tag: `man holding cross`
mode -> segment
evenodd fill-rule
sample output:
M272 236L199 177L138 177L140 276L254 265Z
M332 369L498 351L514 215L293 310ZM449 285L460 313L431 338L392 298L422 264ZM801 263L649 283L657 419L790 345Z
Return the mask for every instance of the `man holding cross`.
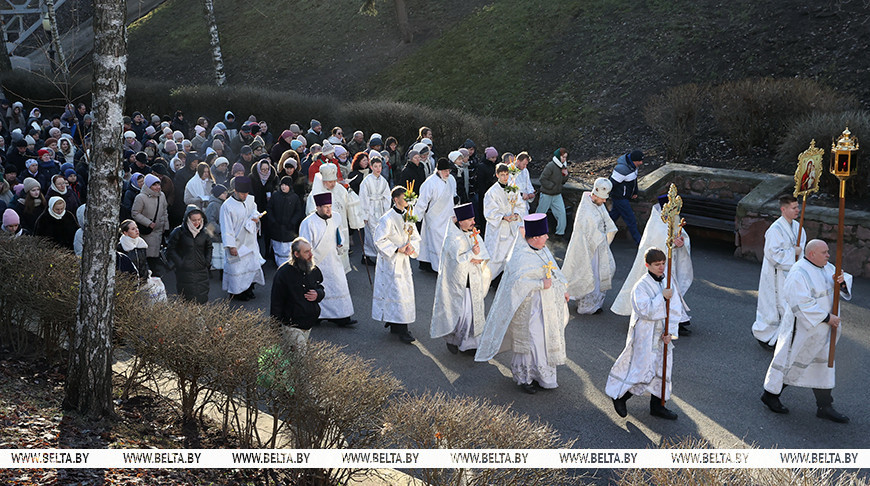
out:
M526 393L533 394L539 389L553 389L557 387L556 367L566 362L565 339L564 331L568 321L568 298L566 278L555 264L555 258L546 246L548 235L548 226L545 214L537 213L526 217L524 223L524 239L517 241L492 304L475 358L479 362L489 361L497 354L508 349L513 351L511 370L514 379Z

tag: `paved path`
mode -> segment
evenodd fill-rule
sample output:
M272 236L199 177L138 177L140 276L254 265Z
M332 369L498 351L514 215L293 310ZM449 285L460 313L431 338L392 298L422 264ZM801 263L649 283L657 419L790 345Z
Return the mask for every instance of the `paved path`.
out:
M351 257L355 269L347 276L354 296L355 317L361 321L355 329L341 329L328 322L314 328L311 339L327 340L342 345L392 371L411 391L440 390L451 394L483 397L551 424L566 437L577 439L577 448L644 448L656 445L663 437L676 439L687 436L705 438L718 448L737 447L752 444L762 447L809 448L870 448L870 410L864 385L870 364L870 280L855 279L853 300L842 305L845 331L837 351L837 387L834 391L835 406L853 420L847 426L817 419L812 391L790 387L781 399L792 411L787 415L772 414L760 401L763 378L772 354L758 346L750 331L754 317L760 264L733 258L733 247L710 241L693 241L694 283L687 295L695 334L678 340L675 351L673 400L669 404L680 416L674 423L649 416L647 398L639 397L628 401L629 418L619 419L603 391L607 373L623 346L629 319L607 312L597 316L577 316L573 309L566 333L568 364L558 368L559 389L527 396L509 379L510 352L499 356L491 363L474 363L472 355L450 355L442 339L428 339L435 275L416 272L417 322L410 327L418 341L413 345L403 344L370 317L371 293L365 271L359 264L358 246ZM618 266L614 287L619 290L634 256L634 246L621 239L612 244ZM258 289L256 299L245 306L268 309L268 289ZM212 279L212 299L224 296L216 279ZM557 256L564 255L565 244L549 243ZM274 272L274 261L266 264L267 283ZM608 308L618 290L610 290L606 303Z

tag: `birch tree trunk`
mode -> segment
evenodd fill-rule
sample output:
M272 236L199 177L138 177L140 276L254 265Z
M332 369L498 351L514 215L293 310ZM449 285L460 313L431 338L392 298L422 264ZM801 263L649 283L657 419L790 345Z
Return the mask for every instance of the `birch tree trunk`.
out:
M57 59L56 64L60 73L65 75L69 73L69 69L67 65L60 39L57 23L54 5L54 0L45 0L50 28L51 40L55 47Z
M0 52L0 73L7 72L11 72L12 68L11 61L6 43L7 36L5 30L5 21L4 17L0 14L0 42L2 42L2 52Z
M122 168L121 161L122 110L125 100L127 67L126 0L94 0L93 106L95 117L88 184L91 197L88 202L83 253L81 262L80 289L75 330L71 341L69 367L65 391L64 408L75 410L87 417L97 419L113 415L112 388L112 344L115 268L115 247L117 239Z
M226 83L226 76L224 72L224 68L218 30L214 13L214 0L203 0L204 11L209 31L210 41L215 72L215 81L218 86L224 86Z
M405 0L395 0L395 6L398 24L402 38L402 42L407 44L412 42L413 38L413 34L410 27L407 8Z

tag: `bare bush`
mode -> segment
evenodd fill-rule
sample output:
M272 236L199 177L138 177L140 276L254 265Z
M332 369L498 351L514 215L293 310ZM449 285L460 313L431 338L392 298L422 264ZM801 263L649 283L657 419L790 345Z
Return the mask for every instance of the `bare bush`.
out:
M485 400L469 397L448 397L443 393L427 393L423 395L405 395L393 402L386 411L387 420L381 427L383 445L400 448L451 449L526 449L569 448L573 446L573 441L563 441L555 430L547 424L533 421L527 416L513 412L509 406L496 406ZM571 477L565 469L417 469L413 473L429 485L488 485L539 484L544 485L577 484L578 477Z
M725 83L712 90L712 110L719 127L728 137L731 143L739 152L748 152L753 146L773 150L787 126L798 118L811 113L833 113L845 110L855 103L854 99L812 80L797 78L782 79L766 78L755 78Z
M859 142L866 137L870 137L870 111L850 111L835 113L813 113L802 118L790 125L778 147L776 155L777 171L790 174L794 172L799 154L807 149L812 140L816 140L816 146L825 150L820 188L824 192L837 196L839 192L839 181L828 172L831 145L842 133L847 126L854 136L858 137ZM870 179L870 168L866 163L858 165L857 175L849 179L846 184L847 195L852 196L865 197L870 191L867 184Z
M642 469L620 469L617 482L617 486L665 486L694 486L698 485L717 486L763 486L796 485L867 485L867 481L859 477L857 473L839 472L829 469L813 468L791 469L724 469L690 468L658 468ZM663 449L714 449L708 441L695 438L684 438L676 440L663 440L659 447Z
M693 151L697 142L698 120L703 104L707 96L706 91L697 84L687 84L672 88L665 92L650 99L644 110L645 121L661 138L665 146L669 158L674 161L680 163L684 162L687 155Z

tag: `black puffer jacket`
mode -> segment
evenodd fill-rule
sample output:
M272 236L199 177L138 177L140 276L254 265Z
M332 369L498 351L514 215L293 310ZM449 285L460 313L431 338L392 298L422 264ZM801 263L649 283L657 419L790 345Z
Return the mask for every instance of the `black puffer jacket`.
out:
M172 230L167 243L167 256L175 265L177 292L183 298L201 303L207 303L210 288L209 275L211 264L213 246L209 235L206 229L207 221L203 212L194 206L188 206L181 225ZM194 237L186 225L192 213L198 213L202 215L203 221L202 230Z
M273 194L268 204L266 219L268 222L270 239L281 242L291 242L298 234L299 226L304 216L304 211L303 204L297 194L292 190L286 194L279 190Z
M280 266L273 277L271 296L270 314L277 319L284 325L293 326L303 329L310 329L317 322L320 312L319 302L324 298L325 294L322 284L323 277L320 269L315 266L310 272L306 272L293 265L288 261ZM318 298L313 302L308 301L303 295L310 290L315 290Z

